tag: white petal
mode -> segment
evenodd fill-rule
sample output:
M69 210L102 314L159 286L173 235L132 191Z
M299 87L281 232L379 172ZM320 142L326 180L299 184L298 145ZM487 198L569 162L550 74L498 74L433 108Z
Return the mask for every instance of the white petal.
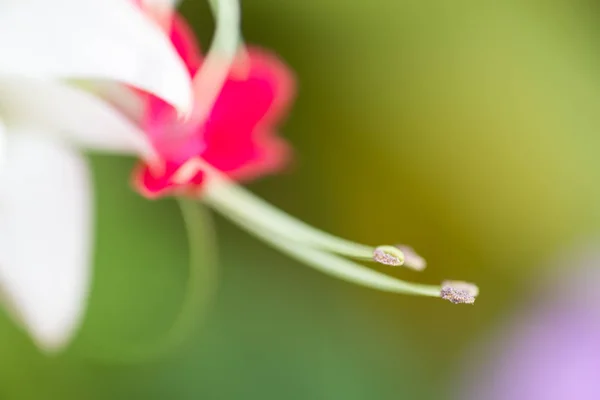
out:
M153 9L168 10L172 10L176 8L180 2L180 0L142 0L142 2L145 6Z
M87 81L86 84L91 90L95 94L115 107L138 125L143 120L145 111L145 102L140 96L131 89L123 85L113 82L103 81L105 82L93 82Z
M0 172L1 172L4 166L5 155L6 147L6 127L2 120L0 120Z
M191 83L187 69L164 33L130 1L118 0L100 0L94 1L72 0L0 0L0 73L27 77L48 78L94 78L120 81L151 92L177 107L183 113L188 113L192 105Z
M144 133L123 114L99 98L88 92L59 82L38 81L24 78L0 79L0 111L7 122L19 125L25 123L29 125L42 126L51 134L60 134L79 145L92 150L126 153L149 157L154 153Z
M80 155L57 141L52 141L45 135L30 131L11 131L8 137L6 166L0 178L0 286L8 304L39 346L45 349L54 350L66 344L80 323L87 297L90 274L91 208L91 195L90 178L86 164Z

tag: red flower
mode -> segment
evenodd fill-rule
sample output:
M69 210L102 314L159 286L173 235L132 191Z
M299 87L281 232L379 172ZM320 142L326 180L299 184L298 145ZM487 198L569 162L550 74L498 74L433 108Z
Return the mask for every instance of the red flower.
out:
M238 180L252 179L279 169L288 158L289 149L286 143L276 135L275 128L291 101L294 90L294 82L289 70L274 54L255 48L249 48L236 60L208 116L199 122L192 117L187 121L178 117L175 110L158 98L151 96L147 99L143 125L161 160L155 165L142 164L135 172L135 183L140 192L149 197L157 197L175 192L198 192L203 182L204 175L201 169L186 172L184 180L173 178L189 160L200 158L217 169ZM170 39L188 67L191 76L195 75L203 61L198 46L190 29L181 18L174 16L171 27Z

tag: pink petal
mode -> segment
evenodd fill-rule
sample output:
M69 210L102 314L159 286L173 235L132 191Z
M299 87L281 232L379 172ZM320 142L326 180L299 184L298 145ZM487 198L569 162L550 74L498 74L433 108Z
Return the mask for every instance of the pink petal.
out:
M186 67L191 78L200 67L202 60L202 56L199 45L191 28L183 18L176 13L169 14L169 23L166 25L170 31L169 37L174 48ZM177 119L177 115L172 106L157 97L141 91L137 91L140 98L146 103L147 110L144 126L151 128L147 131L152 139L162 136L158 131L165 130L163 124L173 124ZM142 5L140 5L150 17L156 19L153 10L148 9ZM161 26L166 26L162 22Z
M191 28L183 18L176 14L174 14L172 20L170 38L173 45L185 64L187 66L191 76L195 75L202 62L202 56L200 47Z
M159 172L155 172L151 167L145 164L141 164L134 170L133 177L133 186L142 194L147 198L158 198L169 194L176 189L176 184L170 180L176 170L176 166L164 166L165 169Z
M203 158L218 169L240 179L249 179L281 167L289 157L289 150L286 144L275 135L274 126L288 109L294 92L294 81L288 68L274 55L263 50L253 48L248 50L247 75L243 80L231 75L224 86L207 123L205 135L206 150L202 154Z
M133 176L133 186L142 194L146 197L153 199L165 196L179 193L184 194L188 192L193 192L195 187L201 185L204 179L204 174L200 171L196 172L194 176L184 184L177 183L172 179L182 165L169 162L161 166L151 166L144 164L140 164L135 170Z
M140 94L146 100L146 113L143 124L144 129L157 148L162 149L163 156L170 159L177 158L182 163L190 157L199 154L204 145L201 137L191 138L189 134L194 129L178 120L178 116L173 108L161 99L155 96ZM170 38L172 43L188 69L190 76L194 75L202 63L202 57L199 46L191 29L184 19L174 13L172 20ZM179 138L187 138L190 142L177 140Z
M195 125L193 121L180 121L173 108L154 96L148 96L143 126L154 146L165 162L166 167L162 169L142 167L135 174L134 182L140 193L152 198L187 190L202 185L203 177L200 172L185 183L174 183L172 177L182 165L192 158L200 156L216 168L238 179L250 179L281 168L289 158L290 150L286 143L275 134L275 125L286 112L294 93L294 80L288 68L274 54L258 49L251 49L240 55L229 76L205 124ZM185 21L177 17L174 21L171 38L177 50L191 73L198 69L202 60L193 36Z

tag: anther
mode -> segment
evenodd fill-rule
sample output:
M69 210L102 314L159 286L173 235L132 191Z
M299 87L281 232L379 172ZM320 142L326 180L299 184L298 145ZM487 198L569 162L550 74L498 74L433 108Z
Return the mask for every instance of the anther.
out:
M426 267L427 264L425 259L416 253L413 248L405 245L396 245L396 247L403 252L404 256L404 266L412 269L416 271L423 271Z
M478 286L467 282L459 281L444 281L442 284L442 288L440 292L440 297L453 303L454 304L473 304L479 292Z
M393 246L385 245L376 248L373 252L373 260L377 262L385 265L394 266L398 266L403 265L404 261L404 255L402 251L398 248Z

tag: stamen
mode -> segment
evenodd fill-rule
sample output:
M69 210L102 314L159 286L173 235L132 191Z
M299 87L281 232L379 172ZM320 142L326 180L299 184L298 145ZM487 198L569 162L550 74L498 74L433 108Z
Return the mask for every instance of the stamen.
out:
M453 303L454 304L473 304L479 292L478 287L474 284L462 281L444 281L442 284L442 288L440 292L440 297Z
M194 110L190 118L191 123L199 124L203 122L209 114L229 73L241 43L240 24L240 8L238 0L209 0L215 19L215 34L209 50L201 68L193 79L194 91L196 95Z
M227 218L279 250L308 265L323 272L360 285L386 291L438 297L458 303L473 303L477 292L476 286L462 282L444 282L444 287L437 285L426 285L407 282L385 275L350 261L339 256L379 262L388 265L403 265L404 255L401 249L395 246L380 246L375 248L348 241L319 230L292 217L255 196L241 187L231 182L228 178L201 159L197 159L198 164L207 177L200 195L203 201ZM412 251L411 268L423 268L424 260Z
M441 287L437 285L430 285L408 282L386 275L332 254L291 241L286 240L279 235L263 230L260 226L239 218L234 214L223 213L224 216L272 246L294 258L322 272L352 283L379 290L391 292L434 297L439 297Z
M401 250L404 255L404 266L412 269L419 272L425 269L427 264L425 259L416 253L412 247L405 245L396 245L395 247Z
M373 253L373 260L377 262L385 265L394 266L401 266L404 262L404 255L402 251L396 247L392 246L384 245L386 246L380 246L375 249Z
M235 214L240 218L250 221L273 233L293 241L355 259L372 261L375 248L343 239L317 229L288 215L230 181L218 171L202 160L202 170L207 174L207 182L202 193L202 200L224 213Z
M174 183L178 184L183 185L189 182L198 172L202 166L202 162L197 158L191 158L180 167L174 174L171 179Z

